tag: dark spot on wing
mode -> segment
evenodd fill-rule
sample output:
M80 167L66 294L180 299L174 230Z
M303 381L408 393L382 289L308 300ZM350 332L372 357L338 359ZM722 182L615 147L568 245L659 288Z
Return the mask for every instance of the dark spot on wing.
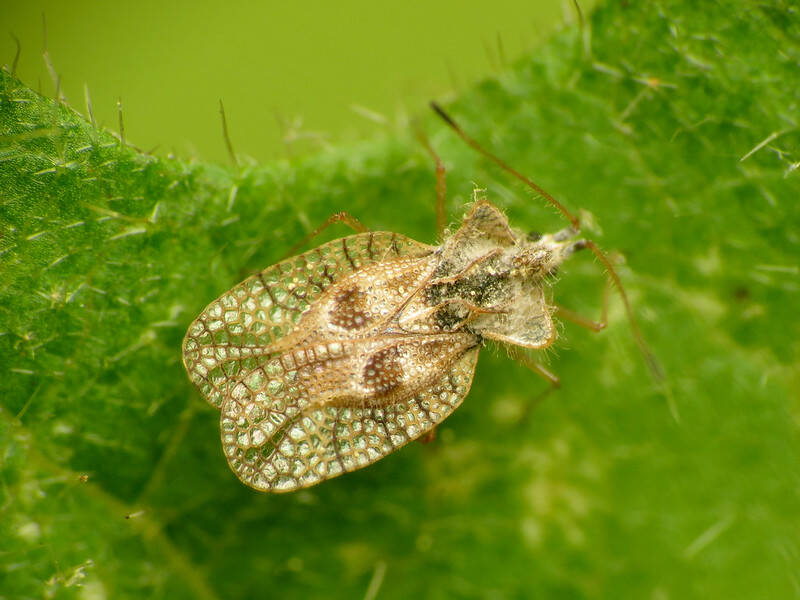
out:
M362 384L377 396L387 395L401 385L404 372L398 349L393 346L379 351L370 356L362 372Z
M373 319L368 309L367 294L358 288L350 288L338 292L334 298L333 306L329 314L331 323L336 326L344 329L355 330L365 327Z

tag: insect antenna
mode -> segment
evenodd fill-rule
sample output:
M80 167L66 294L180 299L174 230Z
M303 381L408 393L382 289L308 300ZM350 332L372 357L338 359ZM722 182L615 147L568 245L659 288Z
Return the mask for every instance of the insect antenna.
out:
M575 235L580 231L580 220L562 204L530 179L508 165L503 161L487 150L465 132L444 109L434 102L430 102L431 107L465 143L493 162L505 171L521 181L538 193L561 213L570 223ZM663 370L654 355L646 344L621 281L611 262L602 250L592 240L582 240L582 247L589 248L604 266L610 279L620 295L635 340L654 379L660 382L664 380Z
M534 190L543 197L563 215L570 223L576 234L580 229L580 223L577 217L570 212L559 202L543 189L531 180L508 165L500 159L484 148L476 141L464 132L458 124L435 102L430 102L431 107L454 131L465 143L496 164L501 168L523 182Z

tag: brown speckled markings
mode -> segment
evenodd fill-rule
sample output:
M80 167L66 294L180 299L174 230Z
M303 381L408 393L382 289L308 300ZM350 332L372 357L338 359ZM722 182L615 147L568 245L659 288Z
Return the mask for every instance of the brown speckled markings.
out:
M506 217L486 200L476 201L460 228L435 248L390 232L363 233L330 242L252 276L210 304L190 326L183 345L185 368L208 402L221 410L222 447L231 467L244 483L262 491L291 491L370 464L434 428L454 410L468 393L482 340L488 338L527 348L544 348L553 341L555 331L545 297L546 279L573 250L575 243L547 234L534 241L509 226Z
M246 379L235 386L229 400L223 405L221 422L223 447L232 468L243 481L254 488L267 491L286 491L315 484L324 479L368 465L418 437L448 416L461 402L469 388L478 352L477 337L464 335L459 346L450 347L445 355L419 364L427 376L417 378L409 377L403 393L396 392L402 383L388 393L373 393L373 388L352 376L349 359L362 354L369 357L374 347L397 348L380 341L357 342L350 345L354 356L345 356L340 364L335 361L326 368L315 362L297 370L285 371L276 359L265 367L273 373L265 387L261 372L252 383ZM413 361L418 353L413 347L398 351L406 360ZM328 380L322 382L314 376L317 368ZM446 375L441 375L441 364L449 364ZM439 346L451 344L440 340Z

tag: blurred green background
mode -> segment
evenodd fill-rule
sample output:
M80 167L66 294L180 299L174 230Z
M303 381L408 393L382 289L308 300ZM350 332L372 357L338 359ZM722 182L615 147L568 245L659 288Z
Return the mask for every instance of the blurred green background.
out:
M85 72L82 57L65 62L70 43L51 41L50 51L70 102L83 111L82 82L93 89L95 110L113 132L116 96L125 100L127 139L145 149L161 144L155 156L139 153L52 98L53 86L38 62L39 7L13 27L5 5L2 22L23 38L22 82L0 71L0 599L205 598L481 598L783 599L800 597L800 235L800 69L800 20L796 1L600 3L583 31L571 25L535 41L539 10L493 5L464 38L477 66L455 65L461 84L442 77L449 59L415 58L434 75L378 78L401 83L370 108L417 117L448 167L448 213L456 223L476 184L523 230L554 230L564 222L537 197L469 149L425 109L424 100L445 95L447 108L474 135L583 216L593 239L625 260L618 267L649 343L666 370L673 407L643 364L616 296L612 298L609 329L597 335L565 323L552 350L537 354L562 378L563 387L531 411L543 382L492 345L482 352L471 392L430 445L412 444L371 466L295 494L266 495L244 487L229 470L219 444L219 416L188 382L179 355L185 329L210 300L280 257L334 211L346 210L376 230L394 230L424 242L435 241L433 164L402 119L387 130L349 112L350 103L371 104L347 83L337 109L347 124L314 116L308 127L330 133L331 145L299 144L291 161L276 126L270 151L259 140L274 122L265 93L251 94L258 67L243 74L243 87L211 82L204 100L197 95L208 79L228 75L234 34L193 4L183 10L204 22L171 39L164 7L137 21L138 8L104 7L118 25L81 28L90 21L74 7L47 9L51 32L82 31L73 44L104 59L114 46L128 49L99 75ZM565 265L553 290L557 301L588 316L598 315L603 277L592 257L583 253ZM532 34L531 50L502 29L508 68L492 67L495 13ZM219 133L217 97L227 98L236 149L259 160L230 167ZM310 78L297 66L280 83L303 90L279 110L311 120ZM457 6L430 20L426 8L410 20L434 24L428 39L441 41L445 21L459 33L474 15ZM373 89L375 67L359 68L364 90ZM135 78L141 85L139 100L119 88ZM15 45L4 40L2 62L11 63ZM355 54L368 54L369 42L354 38ZM323 27L344 39L331 15ZM128 63L137 75L122 75L115 62ZM183 129L166 129L194 110ZM168 111L161 109L178 93L187 94ZM400 72L372 55L384 73ZM160 35L148 34L153 23L165 23ZM251 13L235 13L240 28Z
M498 0L494 2L373 2L364 0L230 3L146 0L134 3L7 1L0 3L0 62L10 64L15 52L14 33L23 45L17 73L22 79L52 95L54 86L42 59L43 36L42 13L46 17L47 47L67 100L84 112L84 83L88 87L97 121L117 130L117 99L122 99L127 141L139 147L222 162L227 160L218 113L219 98L225 103L229 127L236 152L260 161L304 152L373 134L384 118L390 125L420 111L427 101L460 92L490 72L499 72L510 59L535 46L564 19L575 20L574 9L559 0Z

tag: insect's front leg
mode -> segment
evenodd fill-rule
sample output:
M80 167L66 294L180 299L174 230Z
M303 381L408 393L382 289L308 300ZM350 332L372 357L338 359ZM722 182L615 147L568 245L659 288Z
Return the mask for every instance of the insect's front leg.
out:
M421 129L417 129L416 134L417 138L433 159L436 165L436 202L435 209L437 233L437 237L441 239L442 234L447 225L446 206L446 170L442 161L431 145L427 137Z
M312 240L323 232L329 227L337 223L341 223L351 228L356 233L366 233L371 231L357 219L346 212L342 211L333 214L324 222L310 233L289 249L285 256L281 260L294 256L298 250L302 248Z

